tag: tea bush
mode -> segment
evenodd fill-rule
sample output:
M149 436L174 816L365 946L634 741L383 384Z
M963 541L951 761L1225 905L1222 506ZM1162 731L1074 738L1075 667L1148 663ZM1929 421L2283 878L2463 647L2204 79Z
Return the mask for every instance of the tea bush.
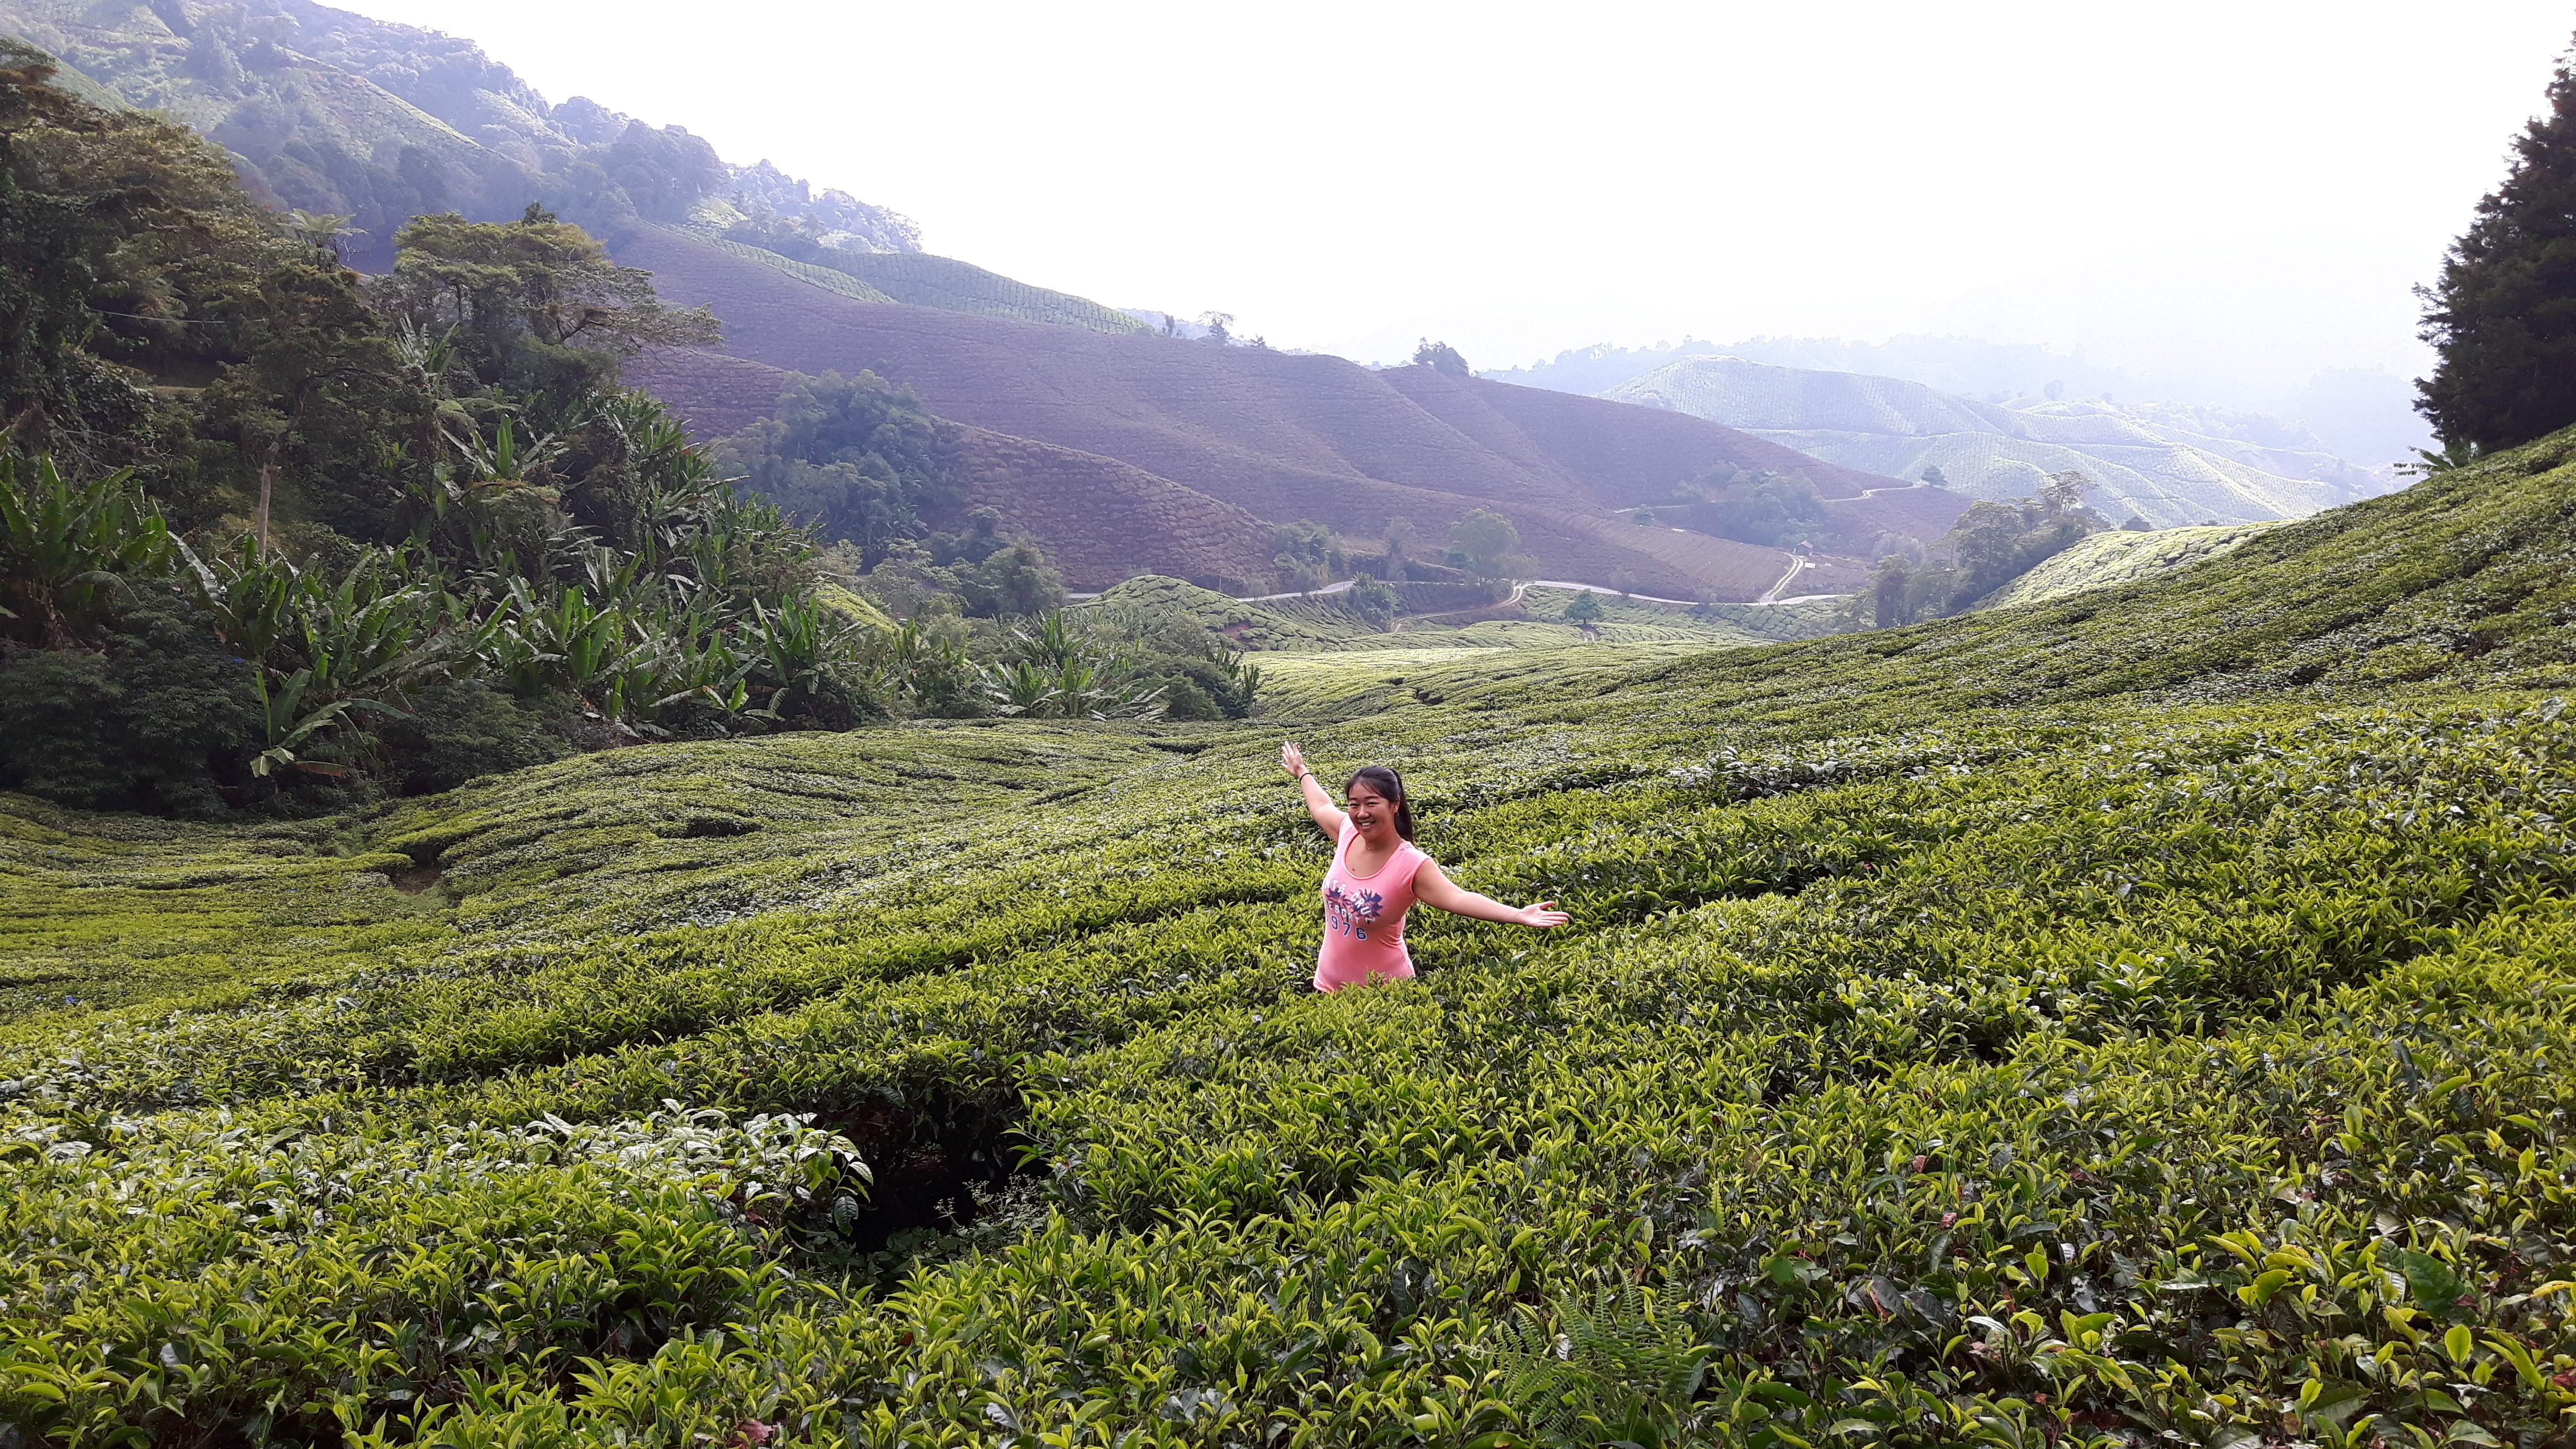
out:
M1272 723L977 721L650 746L558 761L358 815L253 830L75 815L17 799L0 816L0 977L22 1014L0 1033L0 1404L28 1442L1295 1445L2558 1444L2576 1412L2576 1147L2565 1086L2576 1066L2576 748L2563 713L2576 485L2561 438L2250 540L2224 557L2107 591L1879 633L1609 663L1529 649L1496 681L1459 651L1456 698L1341 687L1274 696ZM1424 844L1470 889L1563 901L1575 924L1544 936L1440 916L1412 928L1418 981L1326 997L1308 990L1324 847L1270 763L1289 729L1327 766L1393 759L1414 788Z

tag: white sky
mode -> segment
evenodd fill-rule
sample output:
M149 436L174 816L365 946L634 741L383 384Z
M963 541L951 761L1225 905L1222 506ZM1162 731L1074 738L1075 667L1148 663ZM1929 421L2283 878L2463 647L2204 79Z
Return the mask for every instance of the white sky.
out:
M2535 111L2576 9L2537 0L2089 3L1438 4L1304 0L1292 5L584 0L338 0L368 14L470 36L557 102L580 93L653 122L686 124L737 163L759 159L913 216L931 250L1119 306L1228 311L1273 342L1370 358L1408 351L1418 332L1449 337L1479 366L1511 365L1589 342L1946 330L2087 349L2093 362L2145 370L2219 358L2261 391L2327 365L2418 367L2409 283L2427 278Z

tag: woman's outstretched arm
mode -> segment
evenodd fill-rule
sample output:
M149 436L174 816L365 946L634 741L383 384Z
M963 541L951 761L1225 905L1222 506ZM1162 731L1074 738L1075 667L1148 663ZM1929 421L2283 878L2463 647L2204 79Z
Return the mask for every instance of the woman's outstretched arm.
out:
M1347 822L1345 814L1338 808L1307 766L1297 743L1284 743L1281 752L1281 769L1296 779L1305 803L1315 823L1331 839L1338 842Z
M1425 861L1415 876L1415 892L1422 902L1448 912L1479 919L1544 929L1568 923L1570 915L1555 908L1554 901L1542 901L1528 906L1512 907L1479 893L1468 891L1448 880L1436 862Z

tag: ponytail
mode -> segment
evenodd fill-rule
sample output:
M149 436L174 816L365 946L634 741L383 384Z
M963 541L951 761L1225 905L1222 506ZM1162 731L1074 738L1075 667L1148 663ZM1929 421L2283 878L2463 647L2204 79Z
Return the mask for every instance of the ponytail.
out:
M1345 798L1353 785L1367 784L1372 792L1395 803L1394 825L1399 836L1410 844L1414 839L1415 828L1404 786L1399 774L1390 767L1372 765L1357 770L1345 785Z

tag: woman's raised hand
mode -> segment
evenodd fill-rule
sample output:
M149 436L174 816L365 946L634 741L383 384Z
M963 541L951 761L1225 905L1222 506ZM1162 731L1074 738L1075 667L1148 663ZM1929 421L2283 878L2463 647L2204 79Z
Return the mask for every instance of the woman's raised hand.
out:
M1281 768L1294 779L1302 777L1309 772L1298 745L1292 741L1283 744L1281 751Z
M1544 901L1518 908L1515 917L1518 923L1535 928L1550 928L1568 923L1571 918L1569 914L1557 909L1555 901Z

